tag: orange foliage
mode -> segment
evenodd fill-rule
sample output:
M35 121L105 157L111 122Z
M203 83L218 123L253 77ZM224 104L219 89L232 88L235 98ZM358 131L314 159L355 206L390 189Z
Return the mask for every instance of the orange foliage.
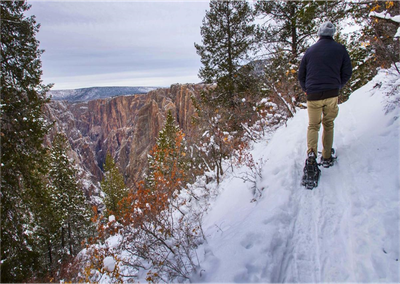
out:
M107 256L111 256L119 262L115 252L101 246L93 245L97 243L103 243L108 236L119 233L124 235L124 240L129 246L133 246L136 251L135 255L144 259L150 260L156 269L163 266L164 258L158 259L152 250L155 244L164 246L174 255L180 249L179 244L172 247L168 246L165 240L173 237L173 230L178 229L170 224L171 216L170 207L178 208L184 205L186 201L178 201L177 197L187 177L180 158L186 156L183 143L184 135L180 130L175 137L174 147L161 148L156 144L152 150L151 154L155 162L152 169L152 181L150 185L143 181L139 182L136 191L131 191L124 199L119 202L119 215L117 221L107 222L104 217L96 215L93 221L98 223L98 236L90 241L92 245L87 247L89 259L86 261L90 264L85 268L85 282L96 278L96 274L106 274L119 282L122 278L117 264L112 272L104 270L103 260ZM150 271L147 280L151 282L156 282L159 276L157 272ZM189 233L194 236L198 236L197 229ZM176 224L183 222L183 218L177 220Z

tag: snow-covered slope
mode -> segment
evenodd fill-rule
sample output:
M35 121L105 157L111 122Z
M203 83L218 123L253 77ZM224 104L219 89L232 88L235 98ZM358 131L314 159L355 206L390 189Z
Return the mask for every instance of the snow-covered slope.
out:
M269 139L255 144L252 151L254 160L264 161L259 188L263 188L262 195L254 203L250 184L246 184L239 178L247 169L237 169L228 175L220 186L220 193L213 203L202 224L208 242L198 248L202 270L200 276L192 281L199 282L400 282L399 247L399 193L400 189L399 170L399 133L400 75L393 70L382 70L372 81L351 95L350 99L340 106L340 111L335 123L335 146L338 154L337 164L333 168L323 169L318 188L311 191L300 186L306 151L307 110L301 110Z

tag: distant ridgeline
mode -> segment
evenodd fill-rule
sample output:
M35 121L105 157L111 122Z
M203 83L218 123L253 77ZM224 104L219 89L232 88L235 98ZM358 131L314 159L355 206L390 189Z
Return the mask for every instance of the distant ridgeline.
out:
M148 93L148 92L156 89L159 87L93 87L89 88L85 88L66 90L53 90L49 91L49 96L50 94L52 100L65 100L69 102L81 102L112 97L125 95L144 94Z

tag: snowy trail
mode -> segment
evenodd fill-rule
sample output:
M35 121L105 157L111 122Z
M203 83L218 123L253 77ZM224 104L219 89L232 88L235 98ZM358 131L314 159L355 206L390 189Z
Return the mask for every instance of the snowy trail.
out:
M385 102L384 90L375 89L376 82L391 80L400 83L400 78L382 75L353 94L347 103L340 105L340 113L335 122L335 147L338 151L338 160L334 167L322 170L319 186L311 192L300 185L306 150L307 111L302 110L282 128L277 131L267 145L263 143L255 144L252 153L255 158L261 158L266 161L263 170L263 195L257 203L251 203L252 196L248 184L243 184L240 179L232 177L221 183L222 190L203 222L208 244L199 249L199 255L205 255L202 260L203 274L197 282L304 282L400 282L399 247L399 199L399 118L398 109L385 115Z

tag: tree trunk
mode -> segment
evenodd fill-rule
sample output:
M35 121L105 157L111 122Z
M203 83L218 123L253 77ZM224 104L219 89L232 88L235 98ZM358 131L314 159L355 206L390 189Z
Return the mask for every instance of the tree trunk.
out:
M291 25L291 38L292 58L297 58L298 55L297 40L296 20L296 8L294 5L296 4L291 3L290 12L292 16Z
M53 267L52 266L53 259L52 258L52 247L50 239L48 239L48 248L49 264L49 268Z
M63 226L61 229L62 233L61 231L61 237L62 247L64 250L65 246L65 231Z
M68 223L68 230L69 244L69 248L70 256L73 256L73 248L72 239L71 226L69 221Z

